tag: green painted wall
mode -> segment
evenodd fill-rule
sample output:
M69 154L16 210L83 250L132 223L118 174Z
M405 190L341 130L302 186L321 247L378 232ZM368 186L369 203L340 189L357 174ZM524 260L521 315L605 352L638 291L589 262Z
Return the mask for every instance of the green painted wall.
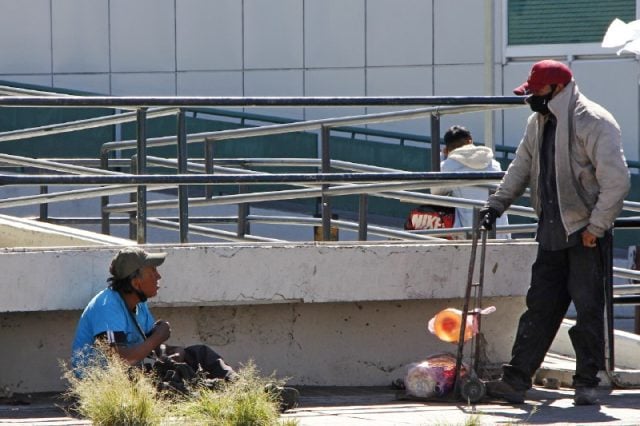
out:
M626 22L636 20L636 0L508 0L507 4L508 16L508 45L570 44L579 43L600 43L609 25L614 18L618 18Z

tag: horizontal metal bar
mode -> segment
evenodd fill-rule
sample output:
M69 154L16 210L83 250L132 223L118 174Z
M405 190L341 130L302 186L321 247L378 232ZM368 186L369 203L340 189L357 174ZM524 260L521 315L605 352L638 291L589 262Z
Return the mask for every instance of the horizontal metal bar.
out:
M626 285L614 285L613 288L615 295L623 295L636 294L640 294L640 284L630 284Z
M516 225L506 225L496 226L495 229L498 234L513 233L526 233L535 232L537 228L537 224L520 224ZM472 227L460 227L458 228L444 228L436 229L414 230L410 232L414 233L428 235L446 235L451 233L460 234L469 233L472 231Z
M74 131L83 130L136 121L136 112L127 112L125 113L98 117L55 124L51 124L37 127L23 129L0 133L0 142L4 142L33 137L48 136ZM147 118L154 118L176 114L177 108L160 108L151 110L147 114Z
M95 188L86 188L32 195L8 198L0 199L0 208L18 207L44 203L50 203L68 201L72 201L97 197L131 193L136 191L136 186L130 185L115 185ZM149 191L155 191L174 187L174 185L155 187Z
M453 114L486 110L490 108L477 105L465 105L463 106L441 106L418 109L369 114L335 118L312 120L282 124L268 125L256 127L232 129L191 134L187 138L187 143L200 143L210 140L220 141L250 137L316 130L323 127L338 127L346 125L351 125L393 122L428 117L434 114ZM136 140L128 140L104 143L101 149L103 153L118 149L132 149L136 147ZM149 138L147 142L147 147L155 147L176 144L177 136L166 136L165 137ZM502 108L513 107L513 105L498 105L491 108Z
M282 107L359 106L399 106L440 105L467 105L471 104L486 105L506 104L511 105L521 105L525 104L524 97L510 96L404 96L358 97L219 97L139 96L122 97L110 96L83 96L53 95L51 96L0 96L0 106L29 107L150 107L162 106L183 107Z
M232 232L216 229L194 225L188 225L189 233L219 238L230 241L237 241L274 242L284 242L286 241L277 239L258 236L246 234L242 237L238 237L236 232ZM180 224L169 221L165 221L152 218L147 219L147 224L157 227L179 231Z
M62 172L83 174L96 175L120 175L120 172L106 170L82 166L67 164L47 159L39 159L7 154L0 154L0 161L10 164L37 168Z
M640 281L640 271L625 268L617 267L613 267L613 272L615 277L622 278L623 278ZM640 286L637 288L640 289Z
M72 224L83 225L100 224L102 220L100 217L56 217L48 216L45 222L59 224ZM223 216L197 217L189 216L189 223L212 224L227 224L234 225L237 221L237 216ZM132 221L130 217L113 216L109 218L110 223L119 225L128 224ZM155 219L166 221L178 222L179 218L174 216L172 217L161 216L159 217L155 217ZM38 217L27 217L28 219L37 220L40 218Z
M640 228L640 217L625 217L621 218L617 218L614 222L614 227L617 229L629 229Z
M398 182L394 183L362 185L355 185L333 186L325 191L332 196L359 194L365 192L387 198L400 199L407 202L422 203L436 197L443 200L444 205L455 204L459 199L465 202L468 200L449 197L442 197L410 192L396 192L394 196L388 195L382 191L388 191L392 189L422 187L427 187L427 183ZM322 195L322 188L314 188L283 190L226 195L210 198L202 197L190 199L190 205L194 206L217 205L225 205L241 203L253 203L271 201L310 198L314 198ZM127 212L135 210L136 203L121 203L119 204L112 204L103 208L107 212ZM147 203L147 209L173 208L177 206L177 200L167 200L151 201ZM526 215L532 209L524 207Z
M614 296L612 299L613 303L619 305L640 305L640 295L626 295L624 296Z
M283 184L336 183L356 182L361 183L373 183L399 181L430 181L451 180L455 181L474 180L501 180L505 172L405 172L401 173L325 173L271 174L267 173L222 175L218 174L203 174L199 175L189 174L165 175L137 175L127 174L104 176L78 175L16 175L0 174L0 185L99 185L122 184L151 185L180 184L211 184L215 185L236 184L252 184L279 183Z
M640 202L628 201L625 200L623 203L623 210L625 211L629 211L640 212Z

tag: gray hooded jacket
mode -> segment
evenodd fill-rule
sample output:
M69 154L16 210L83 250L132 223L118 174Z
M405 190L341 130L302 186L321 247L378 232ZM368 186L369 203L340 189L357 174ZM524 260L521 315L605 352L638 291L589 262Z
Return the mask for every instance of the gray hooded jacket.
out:
M620 140L620 127L609 112L580 93L576 83L573 79L568 85L549 102L549 108L557 119L555 142L556 183L562 221L567 236L586 226L588 231L600 238L612 225L622 208L623 202L630 188L630 178ZM496 193L489 197L487 205L502 213L530 186L532 205L539 217L541 208L538 180L540 171L540 149L544 126L544 116L534 112L528 120L524 136L516 152L516 156L510 165Z

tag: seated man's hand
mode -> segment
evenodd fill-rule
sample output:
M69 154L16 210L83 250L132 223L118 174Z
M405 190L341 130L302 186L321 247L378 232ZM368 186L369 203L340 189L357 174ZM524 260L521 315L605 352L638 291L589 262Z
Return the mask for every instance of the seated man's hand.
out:
M487 230L492 230L495 223L497 219L500 215L496 209L492 207L483 207L479 212L479 225Z
M170 324L166 321L162 320L157 320L151 332L151 336L153 336L163 342L169 339L171 332Z
M184 348L180 346L168 346L167 345L165 354L175 362L184 362L184 358L185 354Z

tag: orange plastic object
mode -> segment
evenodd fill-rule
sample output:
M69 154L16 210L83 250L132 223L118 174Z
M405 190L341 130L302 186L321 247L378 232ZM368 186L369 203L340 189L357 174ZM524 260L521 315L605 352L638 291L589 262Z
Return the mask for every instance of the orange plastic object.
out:
M437 313L429 322L429 331L445 342L450 342L457 343L459 339L462 320L462 311L452 308L447 308ZM467 323L465 328L464 341L470 340L474 333L473 315L467 315Z

